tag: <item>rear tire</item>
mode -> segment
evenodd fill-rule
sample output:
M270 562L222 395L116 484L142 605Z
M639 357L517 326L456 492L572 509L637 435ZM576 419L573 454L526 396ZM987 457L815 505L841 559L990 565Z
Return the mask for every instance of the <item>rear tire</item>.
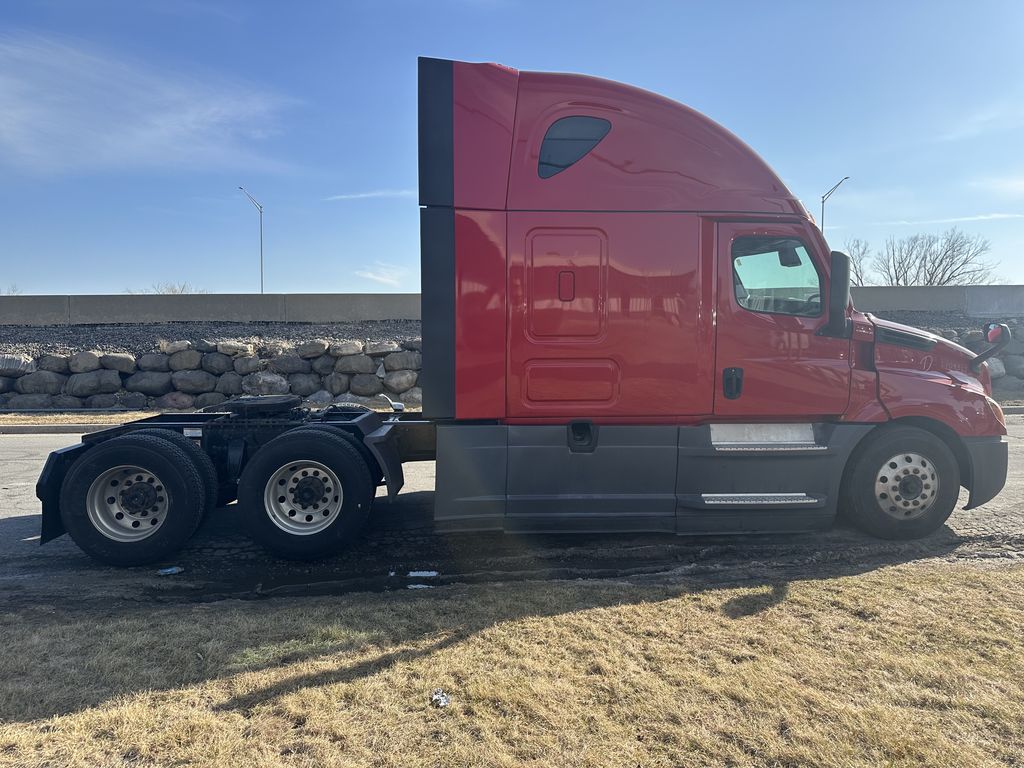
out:
M140 430L129 434L140 435L150 435L167 441L175 445L191 459L203 480L205 502L204 507L204 515L208 514L218 507L219 482L215 466L207 454L190 439L177 431L168 429L153 428Z
M161 561L181 547L193 533L201 520L205 501L203 481L191 459L171 442L149 435L124 435L104 442L88 450L73 464L62 483L60 501L61 518L65 528L75 542L86 554L103 563L119 566L136 566Z
M843 481L840 502L844 517L862 530L880 538L902 540L921 538L938 530L951 514L958 500L960 487L959 465L947 444L930 432L910 426L891 425L878 428L854 453Z
M240 479L238 498L251 536L278 557L294 560L311 560L336 553L354 538L369 514L374 492L369 470L362 456L350 442L329 430L312 430L300 428L287 432L264 445L247 464Z

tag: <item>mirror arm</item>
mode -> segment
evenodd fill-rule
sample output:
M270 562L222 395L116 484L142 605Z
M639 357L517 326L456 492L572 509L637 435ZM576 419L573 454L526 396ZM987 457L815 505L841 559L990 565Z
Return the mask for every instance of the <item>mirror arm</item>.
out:
M998 324L1001 331L999 339L993 346L974 357L971 361L970 366L973 371L979 372L982 364L990 358L1002 351L1009 343L1011 339L1011 333L1009 327L1005 324Z

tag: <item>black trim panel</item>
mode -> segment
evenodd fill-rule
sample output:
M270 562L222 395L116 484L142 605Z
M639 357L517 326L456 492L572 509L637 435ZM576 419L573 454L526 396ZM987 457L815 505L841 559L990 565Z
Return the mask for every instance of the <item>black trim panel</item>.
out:
M423 362L418 383L423 392L423 417L430 419L451 419L455 417L455 253L454 208L422 208L421 213L421 326L423 345Z
M1008 443L1006 437L995 436L975 438L966 437L962 440L968 454L971 468L969 502L963 509L972 509L985 503L995 497L1005 485L1008 467Z
M875 335L876 342L905 347L923 351L930 351L937 344L936 340L925 336L900 330L876 326Z
M420 57L418 61L418 151L419 173L419 203L423 206L454 206L453 87L453 62L448 60Z

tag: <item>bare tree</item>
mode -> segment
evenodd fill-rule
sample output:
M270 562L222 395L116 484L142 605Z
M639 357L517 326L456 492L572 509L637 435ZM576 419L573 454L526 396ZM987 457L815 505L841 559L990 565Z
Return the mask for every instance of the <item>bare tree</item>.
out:
M864 240L857 238L848 238L845 242L844 247L850 261L851 284L855 286L862 286L868 284L870 278L868 261L871 251L869 244Z
M20 295L24 292L14 283L10 283L6 289L0 289L0 295L9 295L13 296Z
M201 294L208 293L206 289L197 288L187 281L182 282L165 282L153 283L149 289L127 289L126 293L133 294L155 294L168 295Z
M996 264L984 258L991 248L990 242L979 235L967 235L954 227L941 235L927 234L918 234L898 239L890 237L886 242L884 250L873 257L872 266L884 285L895 286L932 286L989 284L995 280L994 271Z

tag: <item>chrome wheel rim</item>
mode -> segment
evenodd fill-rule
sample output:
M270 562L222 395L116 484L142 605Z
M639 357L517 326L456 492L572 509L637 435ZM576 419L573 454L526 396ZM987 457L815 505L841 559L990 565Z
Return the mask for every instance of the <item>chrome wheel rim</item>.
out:
M931 460L917 453L901 453L892 457L883 464L876 473L875 490L876 501L884 513L898 520L910 520L921 516L934 505L939 488L939 476Z
M104 536L115 541L129 543L140 541L151 536L163 526L171 503L170 496L160 478L154 473L144 468L132 465L121 465L102 472L92 483L87 493L86 504L88 518L95 529Z
M293 535L310 535L318 533L330 526L339 515L344 499L342 485L337 475L326 466L313 460L302 459L283 465L272 473L265 486L264 501L265 510L273 523L282 530Z

